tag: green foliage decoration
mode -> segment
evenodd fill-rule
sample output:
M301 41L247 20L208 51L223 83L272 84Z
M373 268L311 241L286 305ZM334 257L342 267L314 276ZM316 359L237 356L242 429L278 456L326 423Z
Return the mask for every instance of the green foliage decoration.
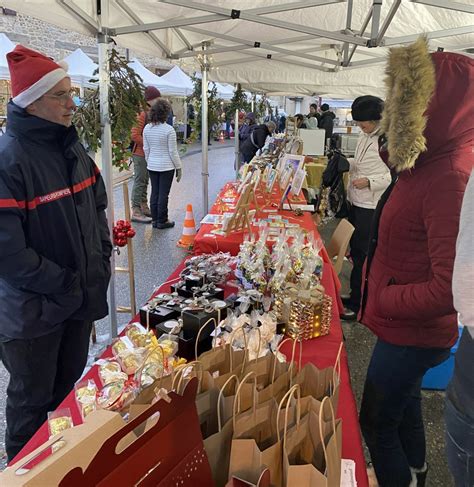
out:
M137 115L146 108L144 97L144 88L141 77L127 64L127 60L118 54L116 50L112 49L109 56L110 68L109 101L110 105L110 115L112 138L112 164L122 170L128 169L129 165L128 160L130 156L131 129L135 125ZM87 91L81 106L77 108L74 118L74 123L83 142L89 150L96 152L101 145L101 135L99 91L98 87ZM91 80L92 83L98 80Z
M191 103L194 107L195 111L195 118L190 124L193 129L192 135L188 138L188 142L194 142L198 137L201 132L201 119L202 101L201 97L202 89L202 80L193 74L191 77L194 87L193 93L187 97L187 103ZM211 82L208 85L208 127L211 138L215 133L214 127L217 127L219 123L219 116L221 109L221 99L218 98L216 85Z

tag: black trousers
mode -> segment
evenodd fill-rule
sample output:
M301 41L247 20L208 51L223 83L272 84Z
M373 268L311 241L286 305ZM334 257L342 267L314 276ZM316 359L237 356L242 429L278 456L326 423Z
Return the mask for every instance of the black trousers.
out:
M168 171L149 171L152 189L151 188L150 207L153 222L164 223L168 220L168 202L169 194L172 184L175 170L170 170Z
M346 307L356 312L360 311L361 293L362 273L364 262L367 256L370 234L371 224L375 210L358 207L353 205L349 205L349 221L355 228L355 229L350 241L350 252L353 263L353 267L350 278L350 288L351 286L350 300Z
M75 383L81 376L87 361L92 322L70 320L65 322L53 333L33 339L22 340L18 339L0 342L0 357L10 376L7 392L6 413L7 424L5 442L8 461L12 460L46 420L48 411L54 411L73 388Z

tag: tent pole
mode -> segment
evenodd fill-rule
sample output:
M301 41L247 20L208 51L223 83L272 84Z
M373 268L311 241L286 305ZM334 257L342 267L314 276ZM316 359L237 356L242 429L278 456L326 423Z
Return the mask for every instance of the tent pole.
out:
M185 143L188 137L187 128L188 123L187 106L187 101L185 96L184 101L184 132L183 143Z
M108 1L98 3L99 13L100 30L98 36L99 78L100 112L101 138L102 171L108 199L107 216L110 235L112 235L112 229L114 221L113 176L112 171L112 141L109 108L109 83L110 77L109 54L109 37L104 31L108 21ZM110 340L117 336L118 332L117 323L116 307L115 276L115 252L112 252L110 261L111 269L111 276L108 291L109 319Z
M204 215L208 215L208 180L209 176L208 169L208 95L208 74L209 66L208 57L206 53L209 43L203 41L202 46L203 55L202 62L202 75L201 112L201 130L202 152L202 191L203 209Z
M240 167L239 144L239 109L235 109L234 127L234 131L235 153L235 163L236 177L237 181Z

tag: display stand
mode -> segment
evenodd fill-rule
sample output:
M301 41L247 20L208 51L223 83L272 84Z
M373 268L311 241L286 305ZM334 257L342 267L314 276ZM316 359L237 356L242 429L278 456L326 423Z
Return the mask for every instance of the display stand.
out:
M130 313L132 317L136 315L137 311L136 306L135 288L134 269L134 265L133 246L132 239L128 238L127 241L127 255L128 267L116 267L115 269L116 273L123 273L128 274L129 280L130 306L117 306L117 313ZM125 211L125 219L131 222L130 207L128 185L128 180L122 182L123 194L123 199Z
M253 185L247 184L243 189L237 204L235 208L235 212L229 220L228 224L225 230L225 235L228 236L231 232L243 230L247 228L250 233L251 229L249 214L249 209L252 198L255 198L255 194L254 192Z

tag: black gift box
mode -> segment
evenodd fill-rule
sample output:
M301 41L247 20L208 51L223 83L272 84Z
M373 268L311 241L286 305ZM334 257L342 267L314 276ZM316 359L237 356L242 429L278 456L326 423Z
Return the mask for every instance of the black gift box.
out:
M179 286L176 284L172 284L171 287L172 292L175 292L180 296L188 298L192 298L194 297L194 293L186 288L185 286Z
M213 322L208 323L205 329L201 332L200 339L201 340L209 336L216 326L218 318L218 312L214 310L210 312L200 311L195 312L187 311L183 311L182 315L183 323L183 335L185 339L196 337L200 329L206 322L212 318L215 318L216 324Z
M170 320L178 318L180 316L180 312L174 309L167 308L163 306L158 307L154 308L149 311L149 322L150 328L154 328L160 323ZM140 309L140 322L143 326L147 327L147 320L148 308L149 307L145 306Z
M185 286L188 291L193 291L191 290L195 287L201 288L203 286L205 281L204 276L194 274L185 277Z

